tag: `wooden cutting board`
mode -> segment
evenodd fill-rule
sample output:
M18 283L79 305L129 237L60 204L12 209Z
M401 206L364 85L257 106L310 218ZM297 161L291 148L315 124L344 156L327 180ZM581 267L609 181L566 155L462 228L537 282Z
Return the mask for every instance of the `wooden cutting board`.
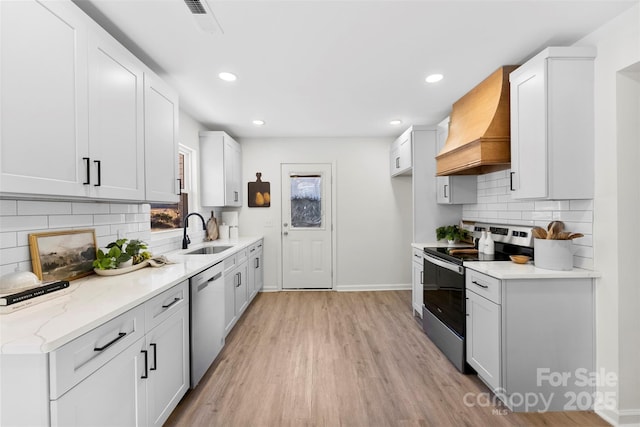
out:
M478 254L478 249L472 248L460 248L458 249L451 249L449 250L449 254L453 255L458 254Z

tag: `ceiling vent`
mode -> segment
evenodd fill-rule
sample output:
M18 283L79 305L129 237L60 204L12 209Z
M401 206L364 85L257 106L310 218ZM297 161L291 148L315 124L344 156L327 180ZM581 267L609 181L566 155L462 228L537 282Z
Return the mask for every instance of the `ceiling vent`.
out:
M199 27L204 31L210 33L225 33L216 18L206 0L183 0L192 14Z

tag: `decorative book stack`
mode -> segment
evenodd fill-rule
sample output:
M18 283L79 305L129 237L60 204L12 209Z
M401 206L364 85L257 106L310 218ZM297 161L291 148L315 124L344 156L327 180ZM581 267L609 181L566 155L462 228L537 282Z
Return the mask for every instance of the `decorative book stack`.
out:
M40 303L67 293L69 289L69 281L56 281L39 285L29 289L18 292L7 294L0 294L0 314L10 313L29 306Z

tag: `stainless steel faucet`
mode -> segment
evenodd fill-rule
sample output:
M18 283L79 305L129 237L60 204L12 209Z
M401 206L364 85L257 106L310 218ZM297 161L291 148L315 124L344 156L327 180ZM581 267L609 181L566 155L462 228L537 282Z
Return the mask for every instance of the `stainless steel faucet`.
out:
M198 216L201 220L203 225L203 230L207 231L206 230L206 222L202 215L198 214L200 213L192 212L194 213L190 213L184 218L183 229L183 234L182 249L186 249L188 248L188 244L191 243L189 236L187 235L188 221L189 217L193 215L194 215Z

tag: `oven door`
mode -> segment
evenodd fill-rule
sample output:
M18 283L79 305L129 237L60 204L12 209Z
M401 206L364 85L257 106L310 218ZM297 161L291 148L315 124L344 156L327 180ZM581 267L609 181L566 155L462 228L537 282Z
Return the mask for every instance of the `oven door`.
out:
M425 253L424 256L424 276L423 295L425 308L442 322L460 337L464 339L465 323L465 299L464 292L465 286L464 267L460 265L454 264L434 257Z

